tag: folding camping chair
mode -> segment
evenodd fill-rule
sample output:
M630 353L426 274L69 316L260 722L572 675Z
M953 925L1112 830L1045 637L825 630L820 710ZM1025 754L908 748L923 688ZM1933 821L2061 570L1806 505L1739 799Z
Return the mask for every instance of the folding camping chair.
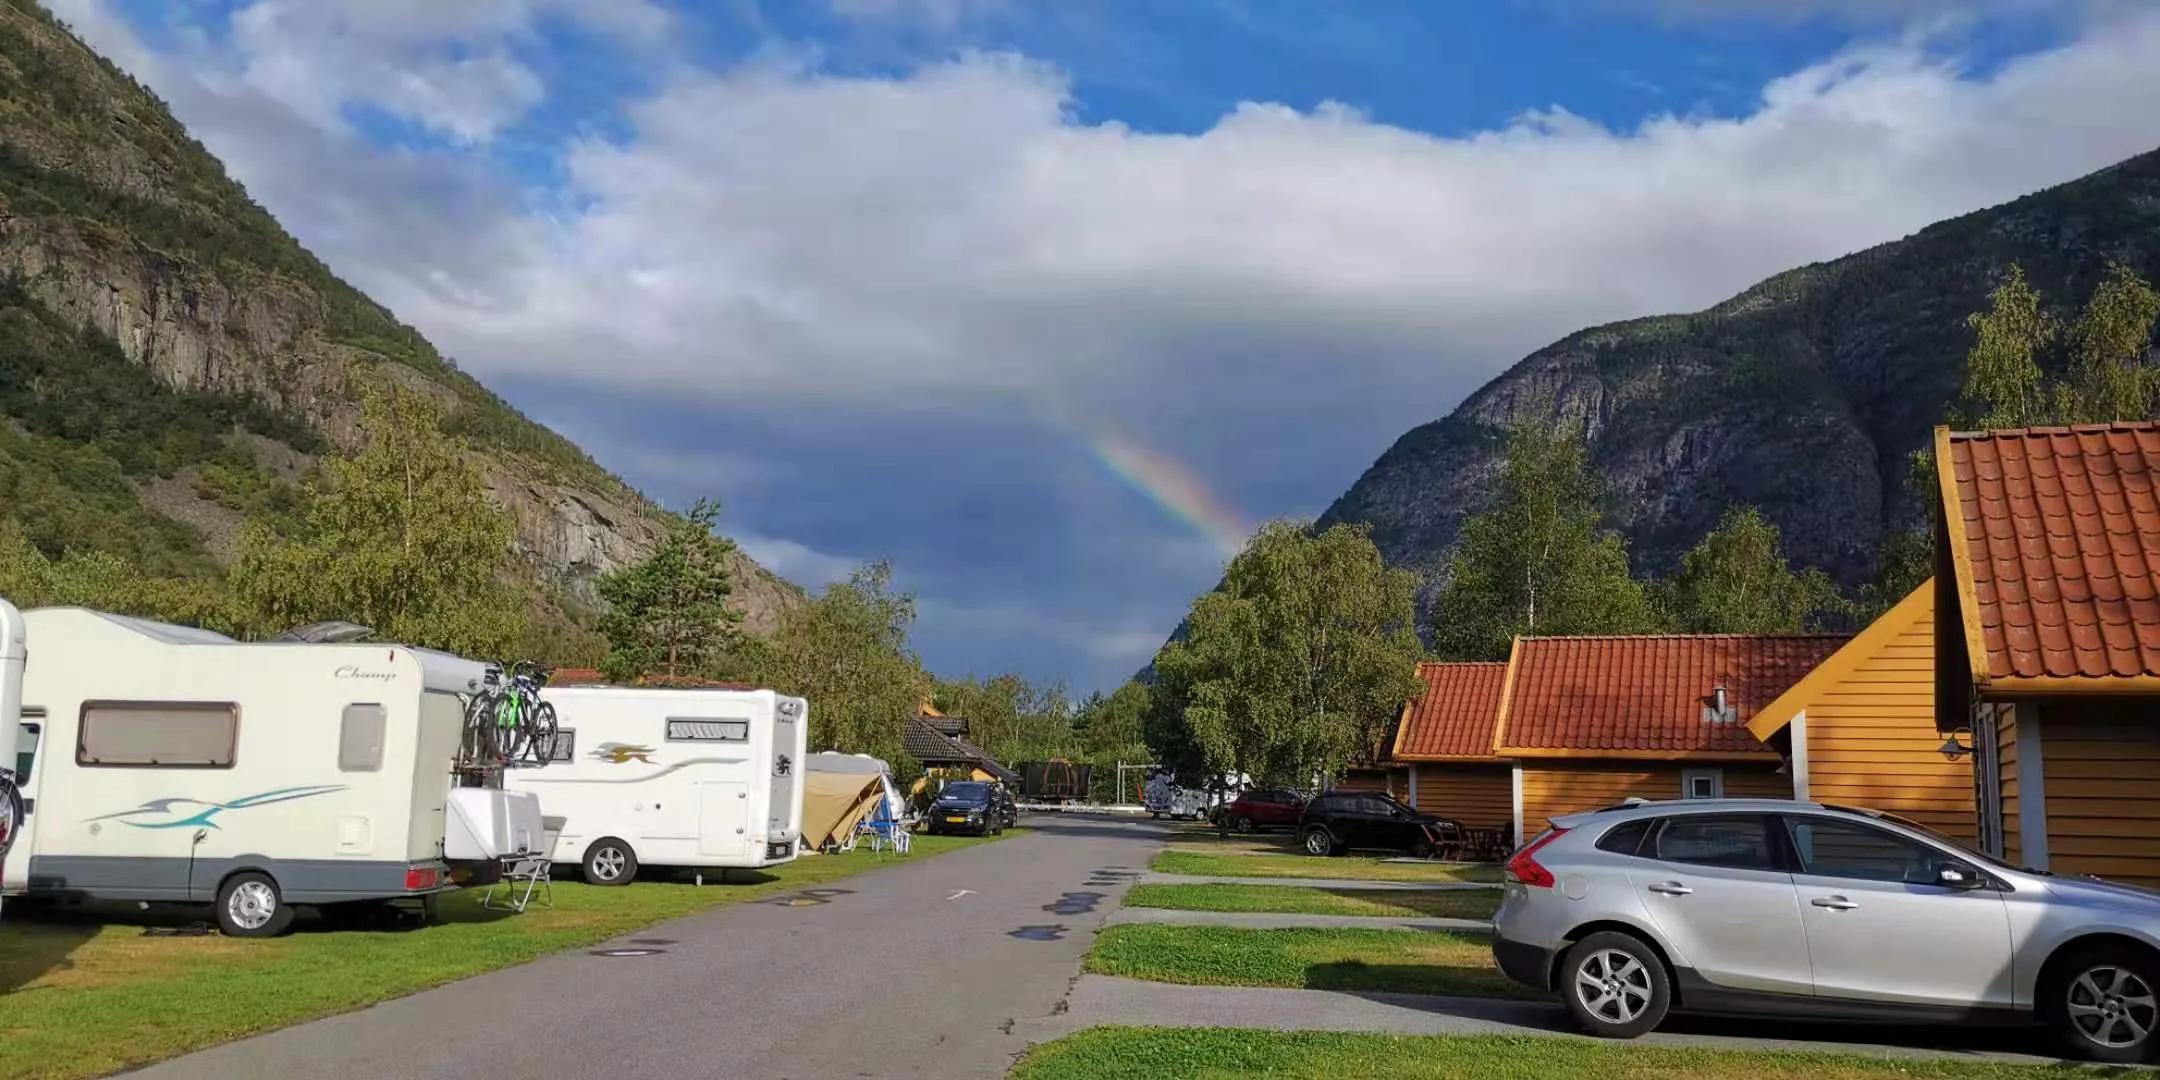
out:
M532 899L536 889L541 889L544 905L552 909L552 861L544 855L536 856L503 856L500 861L500 870L483 898L483 908L511 910L520 913L525 911ZM503 901L499 906L496 902L499 890ZM524 891L518 891L521 883Z

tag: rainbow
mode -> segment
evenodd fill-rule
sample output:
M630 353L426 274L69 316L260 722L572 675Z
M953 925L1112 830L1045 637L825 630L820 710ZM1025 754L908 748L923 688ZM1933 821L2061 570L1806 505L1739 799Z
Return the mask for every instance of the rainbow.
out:
M1157 506L1213 543L1227 558L1241 551L1251 531L1250 523L1207 488L1204 482L1185 464L1115 433L1098 432L1088 440L1089 448L1111 473L1148 498Z

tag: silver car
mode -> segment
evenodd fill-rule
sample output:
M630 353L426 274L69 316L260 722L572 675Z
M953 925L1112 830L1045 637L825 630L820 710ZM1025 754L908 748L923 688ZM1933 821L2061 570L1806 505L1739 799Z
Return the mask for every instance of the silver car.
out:
M2142 1062L2159 1056L2160 892L2021 869L1970 850L1921 826L1875 812L1788 800L1638 802L1562 817L1508 861L1504 897L1495 917L1495 958L1510 978L1561 996L1581 1028L1600 1037L1636 1037L1656 1027L1670 1010L1846 1020L1940 1023L2013 1021L2045 1023L2075 1055L2111 1062Z

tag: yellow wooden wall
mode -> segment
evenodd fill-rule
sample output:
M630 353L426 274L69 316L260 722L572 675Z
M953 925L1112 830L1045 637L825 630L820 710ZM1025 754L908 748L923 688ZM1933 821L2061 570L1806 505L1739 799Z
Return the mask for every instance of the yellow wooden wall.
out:
M1529 837L1542 831L1551 817L1609 806L1631 796L1655 800L1682 798L1682 773L1694 764L1616 760L1530 760L1523 762L1523 794L1524 830ZM1700 767L1722 769L1726 798L1792 798L1792 785L1788 777L1776 774L1777 762L1704 762Z
M1416 808L1423 812L1452 819L1467 827L1511 829L1513 824L1512 769L1508 764L1453 762L1420 762L1411 767L1416 770Z
M2114 705L2091 706L2047 705L2040 723L2050 870L2060 874L2093 874L2138 885L2160 886L2160 728L2152 723L2153 702L2139 708Z
M1969 843L1977 838L1971 757L1951 762L1939 753L1943 738L1936 725L1934 703L1934 646L1932 610L1921 606L1893 636L1885 639L1843 676L1825 686L1804 704L1810 796L1813 801L1878 809L1903 816Z

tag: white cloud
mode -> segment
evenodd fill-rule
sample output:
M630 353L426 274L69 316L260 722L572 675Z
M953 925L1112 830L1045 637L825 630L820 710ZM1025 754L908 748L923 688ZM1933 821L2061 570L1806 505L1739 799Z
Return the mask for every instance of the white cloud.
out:
M846 580L868 560L821 551L791 540L735 529L723 523L722 529L756 562L784 578L815 593L827 585Z

